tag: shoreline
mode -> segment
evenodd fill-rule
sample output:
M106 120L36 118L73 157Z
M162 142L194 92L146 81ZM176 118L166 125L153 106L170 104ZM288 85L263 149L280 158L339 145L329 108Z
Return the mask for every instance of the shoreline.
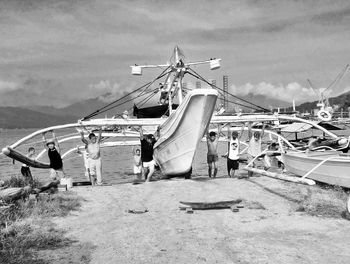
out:
M350 241L350 226L348 220L339 217L312 216L300 211L302 201L314 197L318 200L322 197L331 196L333 191L322 190L318 187L299 185L263 177L254 177L249 179L223 178L209 179L202 176L191 180L177 179L177 178L136 185L124 184L98 187L84 186L71 189L84 199L81 209L63 218L55 218L54 222L60 228L66 230L68 238L78 241L80 246L52 251L39 252L39 256L53 263L66 263L74 259L74 263L87 263L80 260L89 252L90 263L325 263L347 263L350 256L346 241ZM235 213L228 209L194 211L193 215L179 210L180 201L202 201L210 202L242 198L244 207ZM142 214L130 214L128 210L141 208L149 210ZM340 211L341 205L333 204ZM62 255L66 256L61 260Z

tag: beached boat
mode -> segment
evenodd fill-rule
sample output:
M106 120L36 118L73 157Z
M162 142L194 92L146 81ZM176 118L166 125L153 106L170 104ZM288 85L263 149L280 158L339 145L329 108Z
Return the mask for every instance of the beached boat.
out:
M163 173L167 175L177 175L189 172L191 168L195 152L209 124L214 110L218 92L213 89L198 89L190 92L179 107L159 128L159 138L154 147L154 158L159 165Z
M58 141L60 143L72 140L79 140L81 131L87 134L97 129L103 129L102 137L106 140L117 137L132 138L139 137L140 129L149 134L156 133L157 142L154 147L154 159L164 175L181 175L190 171L196 148L203 136L208 126L214 111L218 93L215 89L205 89L185 90L181 81L192 65L209 64L211 69L214 70L220 67L220 59L212 59L203 61L186 63L184 55L176 45L170 62L163 65L139 65L131 66L132 74L141 76L143 68L151 68L164 69L161 74L152 81L132 92L137 92L141 102L141 106L154 95L160 94L159 105L151 109L155 109L157 113L149 113L149 109L141 108L134 105L134 113L137 108L138 115L146 118L131 118L123 113L120 118L92 118L114 107L117 102L124 98L119 99L83 118L77 123L55 126L39 130L21 139L9 146L3 148L2 152L11 158L36 168L49 168L48 163L40 160L46 150L41 151L37 157L30 158L21 153L18 147L30 144L31 140L47 132L71 129L75 129L75 133L60 137ZM78 146L74 145L70 149L60 154L63 158L76 151ZM164 77L163 87L152 89L152 84ZM101 144L101 147L108 146L116 146L120 145L118 141L110 144ZM129 141L131 145L135 145L134 141ZM178 105L174 104L175 98Z
M306 152L294 151L290 150L282 154L282 159L287 170L288 171L300 176L310 178L317 181L329 184L334 185L350 188L350 156L336 151L312 151Z

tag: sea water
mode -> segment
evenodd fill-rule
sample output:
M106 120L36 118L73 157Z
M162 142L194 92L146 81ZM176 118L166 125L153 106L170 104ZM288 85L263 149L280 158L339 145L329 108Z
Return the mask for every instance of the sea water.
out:
M102 148L101 153L103 172L102 176L105 183L111 184L115 184L132 182L135 178L133 174L133 165L132 146L117 146L113 147ZM85 181L83 157L74 152L64 160L64 170L68 177L72 177L73 181ZM192 176L208 176L208 171L206 158L207 150L206 142L200 142L194 158L192 169ZM0 131L0 149L11 144L37 130L38 129L4 129ZM0 156L0 179L5 179L20 174L21 162L13 162L13 160L2 154ZM218 177L227 177L226 158L220 157L227 152L227 142L219 142L218 151L219 155L218 168ZM28 148L32 146L36 148L36 155L43 149L43 142L40 135L28 144L20 147L19 149L22 153L26 153ZM39 180L44 182L49 180L49 170L43 169L31 168L33 176ZM72 141L59 143L63 153L70 149L82 144L81 140L78 138ZM350 135L350 130L341 130L336 134L343 135ZM285 135L288 140L294 139L294 134ZM47 153L44 153L42 161L48 162ZM245 132L242 138L247 138L247 133ZM138 140L136 138L131 140ZM309 135L302 136L311 136Z
M114 147L101 148L101 153L103 172L103 182L110 184L126 183L134 181L135 177L133 174L133 161L132 146L118 146ZM85 181L83 157L74 152L64 160L64 170L67 176L73 178L73 181ZM37 130L35 129L4 129L0 131L0 149L11 144ZM193 164L193 176L208 176L206 156L207 150L206 142L201 142L196 153ZM0 179L5 179L16 175L20 175L21 163L17 161L13 163L13 160L2 154L0 156ZM29 147L33 146L36 150L36 156L43 148L43 142L39 136L34 141L19 148L22 153L26 154ZM40 181L49 181L49 170L45 169L31 168L32 175ZM63 153L70 149L82 144L83 143L78 139L71 142L59 143ZM226 158L219 158L219 163L220 169L219 174L222 176L226 175ZM227 145L225 142L219 142L219 155L225 154ZM44 153L43 158L39 159L48 163L47 153ZM131 140L138 140L136 138Z

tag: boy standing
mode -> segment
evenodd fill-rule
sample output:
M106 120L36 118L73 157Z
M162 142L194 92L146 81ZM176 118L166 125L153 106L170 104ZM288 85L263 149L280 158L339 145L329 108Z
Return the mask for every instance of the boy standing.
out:
M140 180L141 178L142 170L141 153L140 149L138 148L133 148L133 156L134 162L133 169L134 173L136 176L137 180Z
M21 167L21 173L27 181L28 179L31 184L33 182L33 178L31 173L30 168L28 165L23 163ZM27 156L28 158L32 158L34 156L35 152L35 151L34 147L29 147Z
M220 132L221 130L219 125L218 127L218 134L215 133L217 132L212 131L210 132L210 134L208 130L206 136L207 142L207 146L208 150L207 154L208 172L209 177L211 178L212 174L212 170L214 169L213 173L213 177L215 178L217 174L218 168L217 164L218 158L218 150L217 152L218 147L218 143Z
M63 169L63 164L62 159L60 154L60 150L59 146L58 141L53 131L52 130L53 139L51 140L47 140L46 137L46 131L43 135L44 147L46 148L50 162L51 171L50 172L50 176L52 180L56 180L61 178L65 178L65 175Z
M102 131L100 127L99 133L97 137L94 133L90 133L88 137L89 137L89 141L84 138L84 133L85 132L81 131L81 139L84 144L85 144L88 155L88 160L90 176L95 178L96 176L97 181L97 185L102 185L102 164L100 154L100 146Z

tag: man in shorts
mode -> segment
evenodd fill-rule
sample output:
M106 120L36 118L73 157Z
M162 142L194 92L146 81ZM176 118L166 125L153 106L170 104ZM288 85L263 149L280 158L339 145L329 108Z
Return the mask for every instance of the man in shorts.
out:
M97 136L93 133L90 133L88 137L89 137L89 142L88 140L84 138L84 133L85 132L81 131L81 139L82 141L85 145L88 156L89 174L92 178L92 182L94 185L94 181L96 178L96 184L99 185L103 185L102 180L102 163L101 158L100 145L102 138L102 130L101 127Z
M230 139L230 131L228 131L228 144L227 161L227 165L228 177L234 177L235 173L235 170L239 169L239 157L240 143L240 139L243 133L244 128L243 124L240 135L237 131L233 131Z
M212 176L215 178L217 174L218 168L217 161L218 163L218 150L217 152L218 147L218 143L220 132L221 130L219 125L218 128L218 133L211 131L212 132L207 131L206 137L207 141L208 152L207 153L208 173L208 174L211 179ZM213 174L212 173L213 170Z
M44 148L45 147L46 148L50 162L50 168L51 168L50 172L50 176L52 180L59 180L66 177L63 168L63 162L60 153L60 149L57 138L56 137L53 131L51 131L52 133L53 139L47 140L46 137L46 132L43 133Z
M262 139L264 135L265 125L267 124L263 123L262 130L261 132L257 131L252 132L252 124L248 122L248 136L249 140L247 153L248 155L248 165L253 160L254 160L251 165L254 169L256 166L257 161L256 157L260 155L262 152ZM248 172L248 178L252 176L253 176L253 172L249 171Z
M145 181L148 182L150 181L155 169L155 163L153 159L153 147L155 143L155 140L152 134L149 134L145 136L143 134L142 128L140 128L140 132L141 150L141 157L143 172L144 177L145 175Z

